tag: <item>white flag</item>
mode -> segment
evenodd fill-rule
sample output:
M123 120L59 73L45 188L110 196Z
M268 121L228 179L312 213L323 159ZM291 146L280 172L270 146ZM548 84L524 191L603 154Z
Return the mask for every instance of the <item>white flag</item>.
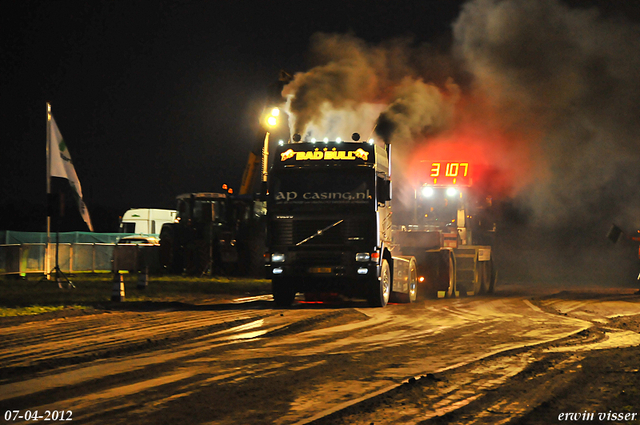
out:
M72 163L71 157L64 141L52 115L51 115L48 123L50 127L49 132L50 136L48 153L49 151L49 166L50 174L47 178L54 177L59 177L67 179L74 193L79 206L80 214L87 225L90 231L94 230L86 207L83 200L82 192L80 183Z

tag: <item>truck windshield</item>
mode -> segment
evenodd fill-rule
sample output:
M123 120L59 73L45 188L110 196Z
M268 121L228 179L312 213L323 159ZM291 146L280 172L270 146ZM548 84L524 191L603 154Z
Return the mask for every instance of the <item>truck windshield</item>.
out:
M456 220L458 208L462 206L459 190L447 195L447 188L435 188L429 193L429 196L422 196L418 197L417 202L418 223L430 225L451 223Z
M196 200L194 207L194 218L197 220L216 222L224 222L224 205L222 202L215 200Z
M321 206L344 206L367 205L372 203L375 197L374 174L373 168L360 167L356 169L325 168L321 169L294 169L282 170L278 173L271 176L270 198L272 205L284 207L298 205Z

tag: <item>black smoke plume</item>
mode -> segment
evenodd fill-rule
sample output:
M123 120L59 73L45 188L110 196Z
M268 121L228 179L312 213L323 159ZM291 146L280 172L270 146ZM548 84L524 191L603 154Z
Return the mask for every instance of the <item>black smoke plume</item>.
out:
M457 51L462 57L467 68L474 77L475 90L488 97L504 123L539 135L533 141L540 156L536 158L538 169L546 178L536 181L522 197L537 218L547 223L610 219L640 226L640 200L636 186L640 181L640 107L640 27L621 18L604 20L596 9L572 9L557 0L528 1L524 0L476 0L466 4L454 27Z
M640 107L640 26L621 17L604 18L597 9L571 8L557 0L474 0L466 4L453 28L457 51L473 78L474 92L487 98L503 125L535 136L527 140L534 155L533 160L536 179L518 194L514 204L528 219L529 227L514 233L511 245L522 258L528 258L530 271L537 268L537 276L562 272L574 279L590 279L601 275L603 281L623 272L617 263L620 253L612 250L605 238L606 232L612 222L623 224L626 229L640 229L640 197L638 192L640 180ZM627 245L628 258L637 264L637 248Z
M317 34L312 41L313 68L297 75L285 89L293 131L311 137L346 137L356 131L366 136L375 125L378 136L395 146L401 160L445 133L455 131L459 125L477 122L504 136L500 149L489 143L484 149L487 157L504 167L513 167L508 175L529 174L517 186L518 192L505 204L506 224L503 233L511 236L507 249L520 254L523 271L541 277L540 270L563 270L555 274L578 279L608 273L607 265L616 259L608 257L605 234L613 221L631 233L640 226L640 26L622 17L603 17L596 8L573 8L558 0L474 0L466 3L453 26L453 47L449 53L404 38L374 45L350 35Z

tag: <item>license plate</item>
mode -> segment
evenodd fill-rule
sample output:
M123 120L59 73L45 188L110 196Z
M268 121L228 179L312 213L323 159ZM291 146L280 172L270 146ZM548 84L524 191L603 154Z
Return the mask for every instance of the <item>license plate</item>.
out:
M311 273L331 273L332 271L331 267L313 267L309 269L310 274Z

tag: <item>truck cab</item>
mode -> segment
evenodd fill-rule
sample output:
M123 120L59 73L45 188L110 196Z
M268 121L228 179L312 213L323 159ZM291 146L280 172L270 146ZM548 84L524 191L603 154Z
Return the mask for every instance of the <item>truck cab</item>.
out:
M143 208L128 209L121 218L119 232L126 233L147 234L157 236L160 234L162 226L166 223L173 223L176 218L177 210Z
M320 294L336 293L350 297L365 298L374 306L385 306L395 290L410 292L406 279L404 288L393 287L394 261L391 256L391 184L389 172L389 148L368 141L360 142L355 134L352 141L330 140L284 144L278 147L269 179L267 226L266 276L273 282L273 293L276 304L280 306L290 306L298 292L304 292L306 299L314 299Z
M496 228L491 211L492 199L480 186L474 186L474 177L475 164L467 162L421 160L423 174L414 188L415 194L411 209L398 215L394 228L394 239L403 255L413 255L417 260L421 294L432 297L443 297L457 295L472 295L493 292L495 280L492 246Z

